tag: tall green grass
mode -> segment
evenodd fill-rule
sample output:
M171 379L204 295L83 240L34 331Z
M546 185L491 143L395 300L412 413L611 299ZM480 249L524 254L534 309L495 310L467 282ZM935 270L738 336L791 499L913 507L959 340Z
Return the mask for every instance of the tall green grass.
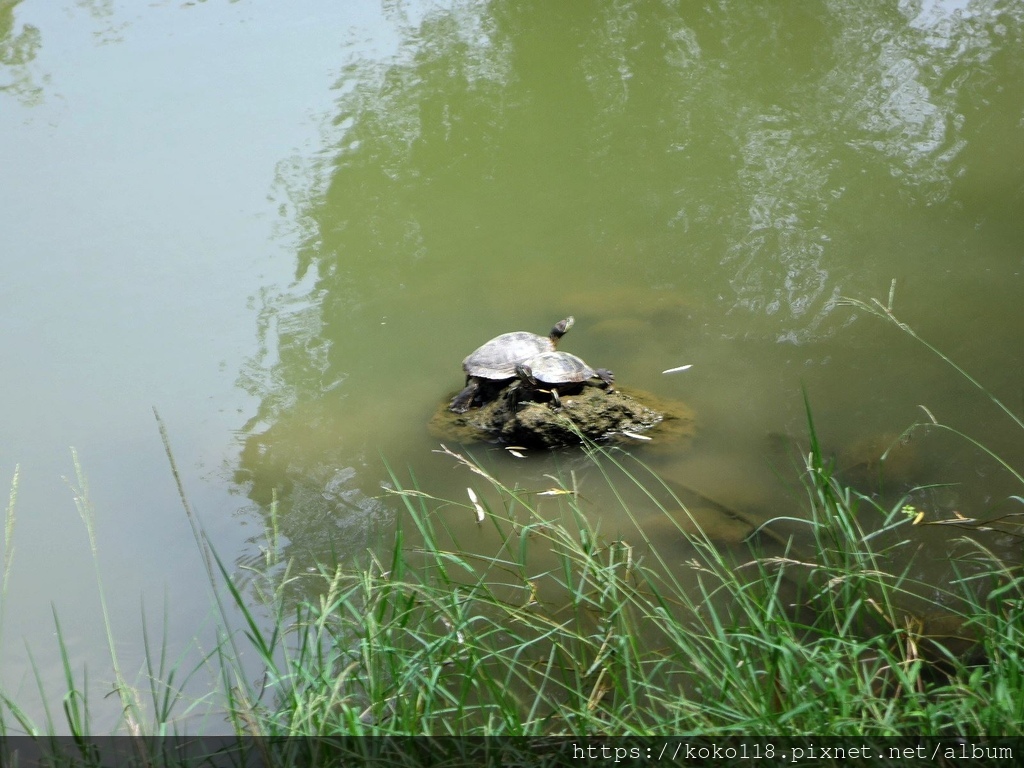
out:
M279 665L264 640L274 705L251 714L267 734L416 734L543 735L772 734L778 735L1021 734L1023 711L1019 675L1005 675L1018 653L1023 611L1021 573L992 559L984 576L956 579L945 591L911 578L912 535L894 537L914 525L900 503L886 510L839 484L821 452L812 428L805 478L809 507L807 550L812 558L789 552L739 561L724 554L703 534L678 533L691 539L693 557L682 574L667 566L651 541L604 540L570 485L562 485L563 514L550 519L538 513L533 492L505 485L466 454L450 453L501 501L483 508L485 522L500 531L503 544L495 555L464 550L436 510L457 503L391 480L406 513L388 558L354 574L338 569L322 573L326 592L318 605L303 605L294 618L295 652ZM590 446L592 461L640 481L645 470L624 454ZM957 620L953 637L929 637L922 601ZM539 547L554 553L553 563L540 572L531 570L529 550ZM538 600L538 593L563 595L559 600ZM474 515L474 503L459 505Z
M108 691L104 699L114 699L120 715L111 732L132 736L167 736L186 732L178 727L206 702L188 700L182 691L206 666L207 658L190 667L184 662L185 652L176 658L170 657L166 634L154 640L145 609L141 614L144 668L131 678L124 673L99 565L102 556L96 534L95 513L87 478L76 451L72 449L71 460L75 475L68 483L90 545L99 607L113 678L101 685L91 679L87 670L76 670L72 663L66 635L58 614L53 611L57 658L64 688L59 703L55 703L45 685L43 667L53 667L54 661L39 662L31 646L26 648L34 679L41 719L0 688L0 738L22 734L55 745L59 737L77 745L79 756L87 764L98 763L99 758L90 740L96 735L94 695L97 688ZM0 631L4 612L12 563L18 474L16 469L5 515L3 551L3 580L0 592ZM161 622L165 630L170 625L166 605ZM112 707L105 701L101 707L107 721ZM222 655L219 660L226 661L229 655Z

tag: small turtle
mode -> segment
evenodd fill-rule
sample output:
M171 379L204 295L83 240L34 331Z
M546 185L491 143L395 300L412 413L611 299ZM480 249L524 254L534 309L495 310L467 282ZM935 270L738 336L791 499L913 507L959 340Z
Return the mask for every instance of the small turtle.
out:
M614 376L610 370L602 368L594 369L579 357L563 351L543 352L516 366L516 371L522 381L535 388L542 384L548 386L557 408L561 405L557 387L570 388L574 385L583 385L597 378L609 391L613 391Z
M554 351L559 340L574 324L574 318L570 316L555 324L547 338L530 332L520 331L502 334L488 341L464 359L463 368L467 375L466 386L450 403L449 409L456 413L463 413L469 409L480 388L481 380L499 381L512 379L516 376L518 365L541 353Z

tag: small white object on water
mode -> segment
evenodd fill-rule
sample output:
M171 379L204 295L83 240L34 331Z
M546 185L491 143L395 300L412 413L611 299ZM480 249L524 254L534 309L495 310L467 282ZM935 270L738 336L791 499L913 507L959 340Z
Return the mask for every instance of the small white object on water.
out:
M692 367L692 364L688 364L668 369L661 372L664 374L670 374L684 371Z
M621 434L628 437L639 440L643 440L648 441L652 439L651 437L627 431L622 431Z
M440 616L440 620L441 622L449 632L453 631L455 628L453 624L443 616ZM457 641L461 644L463 644L465 640L464 634L460 630L455 630Z
M520 451L526 450L523 446L506 446L506 450L513 456L517 458L525 458L525 455Z
M485 519L485 511L478 501L478 498L472 488L467 488L467 492L470 499L475 508L478 523L482 523Z

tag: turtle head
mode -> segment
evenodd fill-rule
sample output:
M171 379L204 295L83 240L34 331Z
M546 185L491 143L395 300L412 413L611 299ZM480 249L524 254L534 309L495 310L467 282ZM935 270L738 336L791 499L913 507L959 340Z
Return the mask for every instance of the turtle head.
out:
M531 367L526 363L518 363L515 369L518 376L521 380L531 385L536 386L537 382L533 375Z
M557 344L557 342L573 325L575 321L573 316L570 316L558 322L551 330L550 337L553 344Z
M596 375L604 384L605 388L609 391L614 391L614 376L613 372L605 368L600 368L595 371Z

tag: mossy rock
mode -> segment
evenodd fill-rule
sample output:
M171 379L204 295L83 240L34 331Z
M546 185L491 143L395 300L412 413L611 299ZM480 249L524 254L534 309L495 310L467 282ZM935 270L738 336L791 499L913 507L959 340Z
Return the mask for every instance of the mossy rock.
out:
M683 404L660 400L646 393L632 393L619 390L610 392L598 386L582 386L576 394L561 395L561 408L556 407L549 395L540 391L525 391L514 384L499 391L494 399L463 414L452 413L445 402L440 405L427 426L435 437L466 443L484 441L538 448L549 448L579 444L582 437L594 441L617 440L635 443L639 442L675 440L694 434L693 412Z

